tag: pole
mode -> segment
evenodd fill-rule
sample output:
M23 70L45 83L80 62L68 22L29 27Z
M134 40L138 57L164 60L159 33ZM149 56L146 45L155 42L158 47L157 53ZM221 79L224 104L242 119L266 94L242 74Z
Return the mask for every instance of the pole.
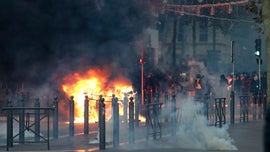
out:
M114 94L112 95L113 99L112 97L113 113L113 146L114 148L118 148L119 146L119 113L118 100L115 96Z
M231 95L230 108L230 123L233 124L235 123L235 109L234 111L235 107L235 92L233 91L231 91Z
M13 145L13 110L8 110L7 118L6 122L7 120L7 142L6 149L8 152L8 147L12 147ZM7 106L9 107L13 107L12 105L12 101L10 100L8 100Z
M25 123L25 111L23 108L21 111L20 109L19 122L19 139L20 143L24 143L25 139L24 125ZM21 99L20 101L19 99L19 106L24 107L25 105L24 96L22 92Z
M84 107L84 134L88 134L89 132L89 100L87 95L85 96Z
M128 115L127 117L128 111L128 101L127 92L126 94L125 92L123 101L124 107L124 119L123 119L125 127L127 127L128 121Z
M261 56L259 56L258 69L258 75L259 85L259 89L257 97L258 100L259 114L258 118L261 119L262 107L261 108L262 105L261 100L262 102L262 97L261 82Z
M235 62L234 57L235 59L234 55L235 57L234 52L234 41L231 41L231 56L232 68L233 72L232 70L233 75L233 81L235 79ZM235 90L235 86L234 83L235 85L234 81L231 82L233 82L232 87L233 92Z
M235 79L235 69L234 54L234 41L231 41L231 57L232 61L231 59L233 71L232 74L233 72L232 89L230 97L230 123L233 124L235 123L235 81L234 83Z
M135 103L135 126L138 127L139 127L139 119L140 105L140 103L138 98L139 98L136 94L135 98L136 96Z
M70 112L69 127L69 134L70 136L74 136L74 96L71 96L70 99Z
M258 69L258 73L259 85L259 94L261 91L261 58L259 55Z
M142 55L140 60L141 66L141 103L143 106L144 102L144 49L142 49Z
M151 120L150 115L150 105L149 101L146 105L145 103L146 107L146 111L145 109L146 113L146 132L147 136L146 134L146 140L150 139L149 138L149 130L151 123L151 122L150 118Z
M172 116L171 120L172 118L171 122L172 120L172 136L175 136L176 134L176 120L177 122L176 117L176 96L173 91L172 100L171 106L172 110L172 115L170 116Z
M58 99L56 96L54 99L54 106L55 110L54 110L53 125L53 137L56 139L58 139Z
M99 100L99 149L105 149L106 145L106 139L105 136L106 138L105 134L106 136L105 129L105 110L104 97L103 99L102 95L98 96L100 97Z
M129 108L129 144L133 144L134 142L134 106L133 97L130 97Z
M177 15L175 14L173 14L173 30L172 45L172 65L174 69L176 65L176 47L177 33L177 21L178 23L177 19Z
M35 133L36 131L35 137L35 141L40 141L40 111L41 110L37 109L35 111ZM35 103L35 108L40 108L40 103L39 98L36 98Z

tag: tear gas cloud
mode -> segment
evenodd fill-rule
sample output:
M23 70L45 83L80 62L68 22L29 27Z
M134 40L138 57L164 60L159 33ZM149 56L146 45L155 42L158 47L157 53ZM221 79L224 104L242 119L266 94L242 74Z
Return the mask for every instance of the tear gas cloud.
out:
M180 95L176 95L176 103L182 106L178 109L175 114L177 116L177 125L175 137L171 135L171 129L167 134L164 128L169 126L163 127L162 144L156 143L152 141L146 142L141 143L139 147L131 145L125 146L124 145L124 149L133 150L140 150L144 151L150 149L164 149L166 152L166 149L175 149L177 148L182 149L210 151L221 150L227 150L232 151L237 150L235 143L233 138L231 138L228 131L229 127L228 125L224 125L220 128L214 126L210 126L209 123L204 114L204 106L200 103L195 101L191 98L185 98ZM169 113L165 112L166 110L165 108L161 113L160 118L165 118L169 115L175 115L169 111ZM136 134L136 136L144 136L142 135Z
M203 105L188 99L183 101L183 106L180 110L180 113L181 117L179 126L177 134L178 141L182 148L194 149L213 150L237 150L233 140L229 135L228 130L227 132L228 126L223 126L222 128L218 128L214 126L209 126L206 118L203 114Z

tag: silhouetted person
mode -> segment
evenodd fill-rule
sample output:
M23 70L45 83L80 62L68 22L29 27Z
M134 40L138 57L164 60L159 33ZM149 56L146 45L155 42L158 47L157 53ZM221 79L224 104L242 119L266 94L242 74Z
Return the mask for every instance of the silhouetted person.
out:
M252 92L253 98L253 103L255 104L259 103L257 102L259 90L259 81L257 73L256 75L255 73L251 82L250 89L251 94Z
M197 74L195 79L194 81L195 95L198 100L202 102L203 97L204 93L204 88L205 90L204 86L205 87L202 83L202 80L204 76L203 76L199 74Z
M238 93L240 93L241 89L241 83L240 76L238 75L236 75L236 78L234 82L235 91Z
M266 93L267 91L267 72L264 72L261 78L261 89L262 93Z
M227 87L228 83L228 81L224 74L223 73L220 77L220 85L225 86Z
M228 81L224 74L222 74L221 76L220 74L219 88L220 96L225 97L227 97L228 91L228 85L229 87Z

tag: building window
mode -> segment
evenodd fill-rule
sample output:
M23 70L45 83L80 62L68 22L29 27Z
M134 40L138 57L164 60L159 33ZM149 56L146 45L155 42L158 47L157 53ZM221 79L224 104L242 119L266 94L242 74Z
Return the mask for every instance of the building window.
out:
M207 27L208 23L208 20L206 18L202 18L199 24L199 40L201 41L205 41L203 42L208 41L208 25Z

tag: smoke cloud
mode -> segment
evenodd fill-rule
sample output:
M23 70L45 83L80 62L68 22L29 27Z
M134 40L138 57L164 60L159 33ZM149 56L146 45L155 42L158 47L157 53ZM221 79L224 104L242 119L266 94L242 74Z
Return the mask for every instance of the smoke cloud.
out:
M23 0L19 1L13 0L4 0L0 2L0 47L1 51L0 68L0 80L10 81L18 83L25 82L26 85L39 86L50 81L55 82L55 80L60 78L72 71L77 71L81 72L94 66L114 65L111 67L132 71L135 64L138 60L137 48L132 46L133 43L149 24L152 17L148 7L151 6L147 3L138 3L134 0L98 0L82 0L78 1L66 0ZM125 73L130 74L130 72Z
M213 126L209 126L206 118L203 114L203 105L200 104L190 100L186 100L184 101L183 102L183 106L181 109L181 118L177 136L179 141L182 148L194 149L211 150L237 150L236 146L233 144L234 142L232 138L230 138L228 131L227 133L228 126L224 126L223 128L218 128Z

